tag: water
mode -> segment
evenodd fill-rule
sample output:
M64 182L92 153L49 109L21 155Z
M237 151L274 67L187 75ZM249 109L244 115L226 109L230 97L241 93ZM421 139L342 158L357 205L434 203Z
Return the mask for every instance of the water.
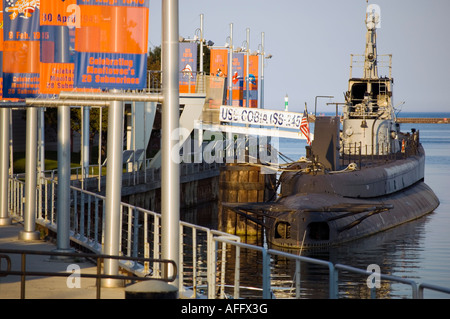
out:
M440 200L440 206L432 213L422 218L381 233L337 247L307 252L303 255L364 269L371 264L379 265L382 273L408 278L418 282L426 282L450 288L450 225L450 124L401 124L401 129L405 132L415 128L420 131L420 138L426 152L425 182L433 189ZM327 298L328 286L326 282L318 280L322 277L327 278L327 270L308 265L302 272L302 297L311 298ZM340 298L367 298L368 294L365 278L358 280L352 279L344 274L340 276ZM407 285L383 282L377 293L377 297L388 298L411 298L411 288ZM296 160L304 154L305 141L280 140L280 152ZM445 117L450 118L450 113L400 113L398 117ZM447 294L425 290L425 298L450 298Z

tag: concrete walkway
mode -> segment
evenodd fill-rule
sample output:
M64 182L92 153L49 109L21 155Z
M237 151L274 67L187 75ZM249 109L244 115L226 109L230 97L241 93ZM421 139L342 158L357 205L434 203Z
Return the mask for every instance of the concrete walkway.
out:
M85 259L73 262L66 262L50 260L50 256L40 255L28 255L26 259L27 270L30 271L67 273L67 277L26 277L26 282L25 299L95 299L97 291L94 278L74 278L70 267L79 267L82 274L95 274L97 270L95 264ZM23 241L18 239L19 233L24 228L21 224L13 221L12 225L8 226L0 226L0 254L2 249L27 250L49 252L56 249L56 245L51 242L43 240L33 241ZM0 277L0 299L20 299L21 278L17 274L4 277ZM125 295L125 288L101 288L101 299L124 299ZM21 266L21 254L11 254L11 269L15 271L19 271ZM2 270L6 270L6 261L3 259L0 265Z

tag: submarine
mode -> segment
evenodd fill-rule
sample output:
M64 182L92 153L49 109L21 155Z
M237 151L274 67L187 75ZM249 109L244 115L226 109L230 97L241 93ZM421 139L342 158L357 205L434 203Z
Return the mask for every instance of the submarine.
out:
M306 156L291 164L280 175L280 193L277 199L271 202L253 203L228 203L227 208L248 216L263 216L263 222L258 222L261 218L252 220L264 226L267 240L272 245L289 249L304 249L337 245L377 233L421 217L435 210L439 205L439 200L433 191L425 182L425 152L420 140L420 132L414 129L409 132L402 132L396 120L393 103L392 55L385 55L382 61L389 69L388 75L379 76L378 69L381 59L377 53L376 32L379 21L379 16L372 4L366 9L366 48L360 62L362 70L359 77L353 77L353 54L350 69L350 75L341 116L316 116L314 128L314 138L310 146L306 146Z

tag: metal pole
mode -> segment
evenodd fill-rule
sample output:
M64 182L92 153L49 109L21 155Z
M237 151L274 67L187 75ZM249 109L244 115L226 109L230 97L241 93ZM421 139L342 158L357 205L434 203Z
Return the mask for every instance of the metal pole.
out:
M100 193L101 189L101 185L102 167L102 151L101 153L102 147L102 135L103 111L102 113L103 109L101 106L99 109L99 125L98 152L98 172L99 176L98 183L98 190Z
M108 255L119 256L120 223L120 210L123 160L122 156L123 150L123 101L111 101L108 113L108 124L107 149L107 170L105 215L104 254ZM119 275L119 265L117 259L104 259L104 275ZM110 288L117 287L123 287L124 284L122 280L112 279L104 279L101 286Z
M261 34L261 59L260 86L260 108L263 109L264 109L264 71L265 55L264 46L265 38L265 34L263 31Z
M83 180L88 177L89 173L89 163L90 151L89 142L90 120L90 107L83 107L81 108L82 112L82 162Z
M58 145L57 149L58 167L57 201L57 247L55 251L60 252L74 252L70 247L70 177L71 179L70 168L71 155L70 150L70 106L62 105L58 107L57 113L58 125ZM60 259L65 257L54 256Z
M13 151L13 117L12 112L9 112L9 142L8 140L9 146L9 155L10 163L9 174L12 175L13 175L14 169L13 164L14 160Z
M124 101L147 102L154 102L163 103L163 96L158 93L152 93L148 94L131 92L133 93L121 92L115 90L108 93L73 92L66 91L59 94L60 100L65 104L73 105L77 105L100 106L105 105L105 101ZM81 100L88 100L88 103L82 101L75 104L73 103ZM54 103L61 104L61 101L57 101L53 100ZM40 100L35 103L40 104ZM29 103L28 98L25 102ZM50 104L50 101L46 102Z
M197 78L198 86L197 92L206 92L204 74L204 65L203 67L204 61L203 53L204 51L203 47L204 45L204 15L200 13L200 51L199 74L197 74Z
M233 62L233 25L231 22L230 27L230 35L229 52L228 71L228 82L229 98L228 105L232 106L232 90L233 92L232 85L232 81L233 73L232 75L233 66L232 68Z
M37 119L38 109L34 107L28 107L26 113L26 150L25 195L26 200L25 204L24 221L24 229L19 234L19 240L31 241L32 240L38 240L40 236L39 232L35 231L36 198L37 174L37 132L38 134L37 126L38 122Z
M44 108L40 108L38 112L38 127L39 135L38 133L39 145L39 152L40 171L40 175L42 175L45 170L45 110ZM40 180L39 183L41 182Z
M315 109L314 116L317 117L317 99L320 98L334 98L334 96L316 96L315 99Z
M248 27L246 30L246 68L247 72L245 82L246 80L246 106L248 109L249 105L249 78L250 72L249 68L250 62L249 64L250 50L250 30Z
M0 133L1 131L0 140L0 206L0 226L6 226L11 224L11 219L9 216L8 202L9 170L9 131L10 109L6 108L2 108L0 111Z
M265 299L271 299L271 293L270 272L270 257L268 253L266 248L263 248L262 253L263 262L262 268L263 266L263 294L262 298Z
M204 24L204 15L202 14L200 14L200 63L199 70L201 75L203 75L204 70L203 65L203 44L204 38L203 40Z
M178 82L179 32L178 11L179 5L178 0L164 0L162 3L162 68L163 79L162 84L164 101L162 111L162 164L161 187L162 234L162 258L173 260L180 270L179 263L179 202L180 204L179 164L171 158L172 150L176 147L177 141L172 138L172 134L176 132L179 127L179 89ZM178 287L179 283L178 277L174 282L174 286ZM169 272L166 276L171 275L174 270L170 266Z

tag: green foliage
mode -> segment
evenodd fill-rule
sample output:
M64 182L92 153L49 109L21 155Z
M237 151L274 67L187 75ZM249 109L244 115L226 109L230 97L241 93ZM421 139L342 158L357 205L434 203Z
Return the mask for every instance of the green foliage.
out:
M162 70L161 69L161 46L158 46L153 49L150 49L148 56L147 65L147 70L158 71Z
M152 71L161 71L161 46L156 46L155 48L149 50L147 65L147 70ZM207 46L203 46L203 69L206 74L209 74L210 70L210 50ZM199 71L200 67L199 65L200 61L200 44L198 44L198 48L197 53L198 57L197 62L197 68Z

